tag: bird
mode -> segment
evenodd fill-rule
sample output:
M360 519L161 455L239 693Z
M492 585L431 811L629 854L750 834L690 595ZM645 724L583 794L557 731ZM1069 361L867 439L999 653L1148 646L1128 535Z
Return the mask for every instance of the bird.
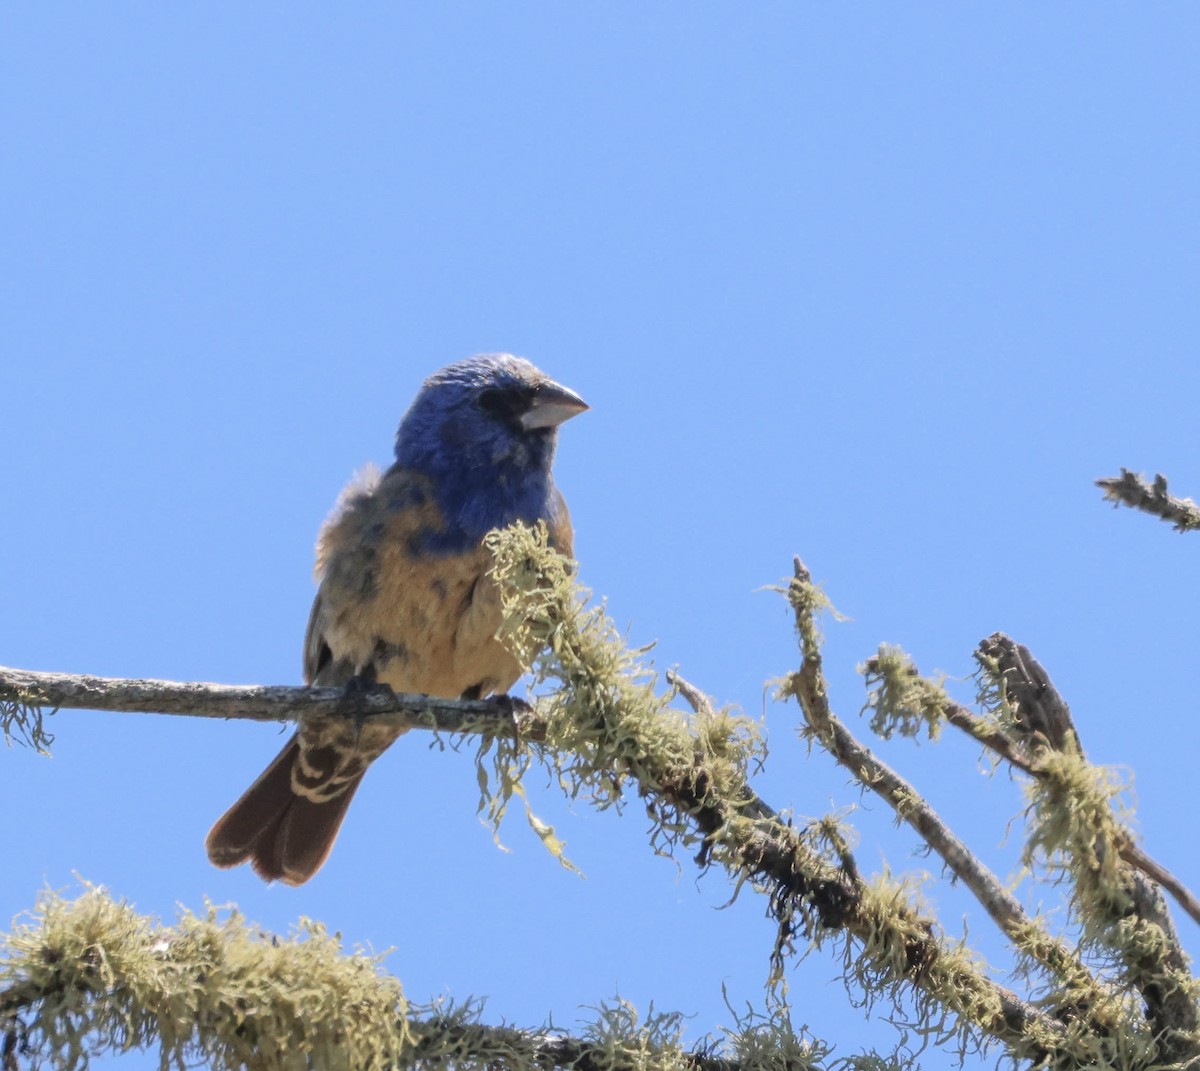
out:
M553 547L569 559L573 553L573 531L568 509L551 473L559 425L589 408L578 394L547 376L523 357L484 353L447 365L426 379L397 428L393 464L382 474L370 468L355 476L341 494L318 536L314 574L318 582L303 648L304 680L311 685L347 687L348 694L373 684L436 697L476 699L507 692L522 674L522 666L495 635L502 621L500 594L488 573L492 557L482 541L489 531L518 522L546 524ZM223 869L247 862L262 879L300 886L326 862L350 803L369 765L406 730L343 716L304 722L258 779L212 827L205 844L210 861Z

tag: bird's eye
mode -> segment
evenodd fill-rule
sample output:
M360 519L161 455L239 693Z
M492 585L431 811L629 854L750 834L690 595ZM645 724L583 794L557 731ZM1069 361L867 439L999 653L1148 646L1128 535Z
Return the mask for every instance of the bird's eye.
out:
M478 408L500 422L514 426L519 425L522 416L530 409L537 388L524 385L511 384L500 387L490 387L481 391L477 397L476 404Z
M490 388L480 393L477 404L481 410L504 418L512 413L512 399L508 392L495 388Z

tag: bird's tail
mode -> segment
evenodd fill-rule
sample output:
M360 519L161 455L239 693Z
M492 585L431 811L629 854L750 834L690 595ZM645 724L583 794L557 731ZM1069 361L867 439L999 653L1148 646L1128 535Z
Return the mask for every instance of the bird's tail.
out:
M295 734L281 752L244 794L213 826L206 840L207 855L216 866L226 868L249 861L255 872L268 881L277 880L295 886L309 880L322 866L330 852L346 812L368 763L364 762L355 774L340 779L340 791L331 798L312 799L294 789L294 768L301 759L300 737Z

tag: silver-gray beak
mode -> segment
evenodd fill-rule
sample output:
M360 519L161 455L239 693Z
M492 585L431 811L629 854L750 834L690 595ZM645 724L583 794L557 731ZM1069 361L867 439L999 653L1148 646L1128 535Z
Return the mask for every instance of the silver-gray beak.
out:
M533 396L530 408L520 418L521 425L527 430L556 427L572 417L590 408L576 393L552 380L546 380L538 386Z

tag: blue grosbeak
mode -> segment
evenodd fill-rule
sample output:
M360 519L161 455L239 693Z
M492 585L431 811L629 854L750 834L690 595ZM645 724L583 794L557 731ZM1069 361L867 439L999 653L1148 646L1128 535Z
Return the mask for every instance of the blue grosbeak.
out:
M394 464L384 473L357 478L344 491L317 541L316 574L320 583L310 616L304 647L304 680L319 685L387 684L396 691L475 699L511 688L522 667L494 636L501 622L500 595L487 575L492 560L481 542L488 531L517 522L546 521L554 547L570 557L573 532L566 505L550 474L559 424L588 408L581 398L521 358L487 353L447 366L428 378L398 427ZM205 843L212 863L225 868L248 861L262 878L297 885L309 880L325 862L352 798L368 766L406 730L347 719L322 719L304 724L261 776L213 827Z

